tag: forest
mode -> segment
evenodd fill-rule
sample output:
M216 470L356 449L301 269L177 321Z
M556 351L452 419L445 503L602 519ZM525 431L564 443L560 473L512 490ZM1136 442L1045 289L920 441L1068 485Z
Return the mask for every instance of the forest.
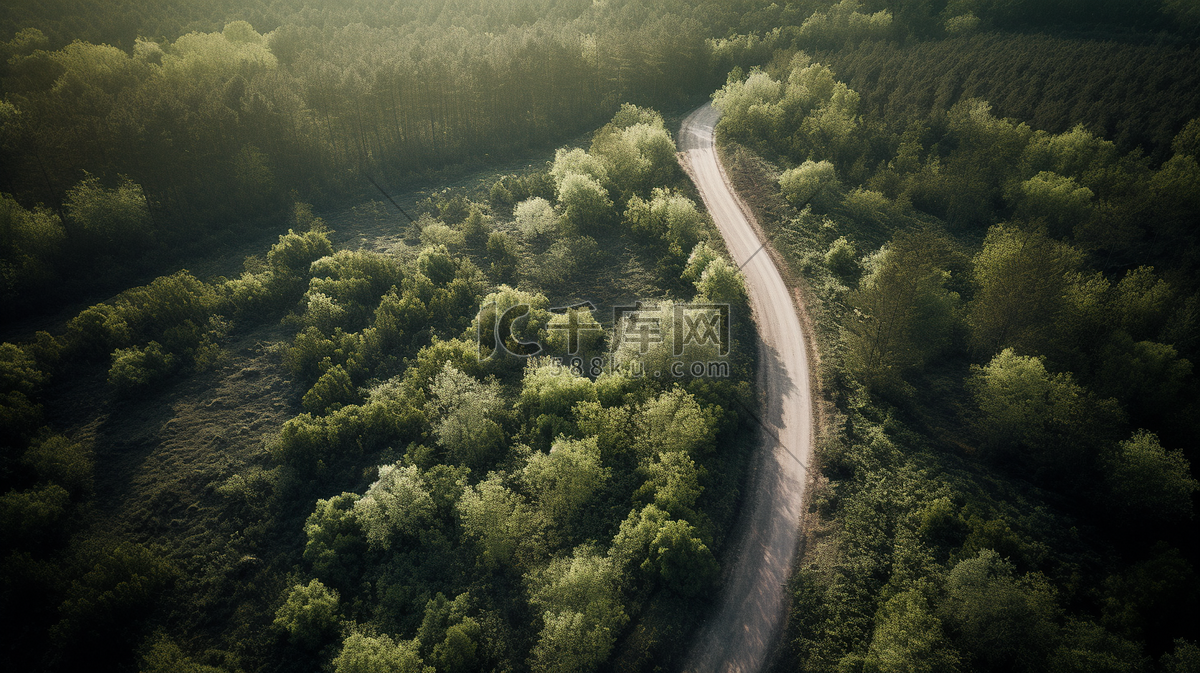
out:
M760 345L742 275L676 155L679 120L708 100L723 113L716 134L724 167L800 291L819 358L813 389L820 411L800 546L771 671L1200 671L1200 553L1195 528L1200 338L1200 5L1190 0L536 0L10 1L0 11L0 544L4 669L39 671L679 671L727 575L761 424ZM684 324L666 317L723 305L728 342L673 350Z

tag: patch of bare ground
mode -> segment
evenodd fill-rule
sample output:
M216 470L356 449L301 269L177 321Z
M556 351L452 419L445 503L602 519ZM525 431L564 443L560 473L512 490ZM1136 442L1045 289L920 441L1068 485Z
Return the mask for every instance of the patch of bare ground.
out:
M286 339L289 331L274 320L231 335L218 361L205 371L175 377L153 391L133 397L119 396L107 382L105 366L63 374L48 396L47 417L66 434L93 446L96 488L85 528L75 540L81 546L130 539L159 549L178 567L181 576L174 589L180 600L164 600L162 616L175 630L208 645L234 611L254 610L260 615L254 621L266 628L271 608L262 599L278 594L262 587L297 562L304 535L295 521L277 522L266 515L271 491L268 480L254 478L272 467L263 438L277 432L284 422L298 413L299 389L288 378L272 345Z

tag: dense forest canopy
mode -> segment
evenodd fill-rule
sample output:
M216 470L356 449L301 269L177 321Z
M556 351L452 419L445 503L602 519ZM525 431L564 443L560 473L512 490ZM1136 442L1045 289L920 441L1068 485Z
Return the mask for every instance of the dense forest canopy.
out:
M11 670L274 671L647 671L678 667L720 581L753 448L758 343L742 279L678 163L670 120L712 95L725 165L804 294L820 356L817 390L825 402L780 671L1192 671L1200 669L1200 555L1194 523L1200 406L1200 221L1200 7L1192 0L462 0L9 2L0 8L0 306L8 316L62 315L9 325L0 352L0 608L8 633L0 658ZM674 370L676 324L617 310L639 299L663 316L709 304L728 306L728 351L703 344L685 352L708 368ZM242 270L222 277L190 272L219 248L235 250ZM504 357L537 343L540 358Z

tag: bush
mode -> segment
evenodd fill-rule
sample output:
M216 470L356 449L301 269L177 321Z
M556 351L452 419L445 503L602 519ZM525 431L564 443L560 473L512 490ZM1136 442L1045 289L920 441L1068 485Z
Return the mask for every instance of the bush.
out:
M276 612L274 626L287 633L289 641L293 645L310 650L318 650L335 637L339 628L338 609L338 593L325 587L319 580L313 579L306 585L296 584L289 590L284 603Z
M833 164L826 160L815 162L810 160L797 167L785 171L778 180L784 196L789 202L798 207L811 202L819 208L826 208L836 200L841 189L841 184L838 178Z
M0 528L9 544L34 541L55 535L69 514L70 496L67 490L56 484L46 484L27 491L9 491L0 497Z
M133 347L114 351L107 381L123 393L131 393L154 385L166 378L173 372L176 362L175 355L164 351L158 342L152 341L144 348Z
M74 495L78 495L89 492L92 488L93 466L91 451L83 444L71 441L62 435L53 435L36 442L28 448L21 460L36 473L39 479L60 485Z
M302 399L302 405L305 411L318 415L337 410L348 404L356 402L358 398L357 391L350 376L342 365L335 365L327 370L317 381L310 390L306 392Z
M0 347L0 433L5 437L4 444L11 442L18 443L38 426L41 415L41 406L33 401L47 377L37 367L35 360L25 349L10 343L2 343Z

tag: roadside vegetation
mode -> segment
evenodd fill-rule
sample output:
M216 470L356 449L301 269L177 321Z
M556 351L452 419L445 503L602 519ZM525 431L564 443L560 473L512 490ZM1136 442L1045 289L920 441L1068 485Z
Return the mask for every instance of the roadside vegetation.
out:
M821 386L828 400L802 560L793 579L785 670L1123 670L1189 670L1197 655L1194 510L1197 385L1195 222L1197 120L1183 125L1163 162L1119 147L1081 125L1056 134L994 115L986 101L966 98L946 108L897 119L860 109L863 97L802 52L732 80L713 97L723 114L718 129L727 163L805 292L818 335Z

